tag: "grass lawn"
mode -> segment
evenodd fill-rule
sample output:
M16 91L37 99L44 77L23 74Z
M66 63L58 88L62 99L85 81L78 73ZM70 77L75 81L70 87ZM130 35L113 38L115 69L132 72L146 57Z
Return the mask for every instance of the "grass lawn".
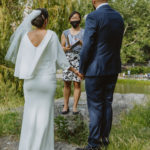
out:
M137 106L127 114L122 114L121 117L122 118L120 124L113 126L110 139L111 143L108 150L150 150L150 102L149 102L144 106ZM15 86L12 86L8 81L6 85L2 82L1 81L0 88L0 136L14 135L18 136L20 133L21 122L21 118L20 114L17 113L12 111L12 108L23 106L24 101L22 96L20 94L14 93L15 89ZM57 139L66 141L70 143L82 145L85 145L87 141L88 131L88 127L84 127L83 129L82 127L77 130L79 131L74 134L74 137L68 137L68 139L65 139L57 137ZM148 90L143 86L150 86L150 81L144 81L124 80L118 80L116 91L119 92L119 87L125 85L125 88L128 88L129 85L134 87L135 86L136 86L141 89L140 90L144 87L144 91ZM63 96L62 92L63 86L63 82L60 80L58 80L58 84L56 92L56 98L59 98ZM82 91L84 91L84 82L82 85ZM63 134L68 134L67 128ZM63 131L60 130L62 133ZM72 91L73 93L73 88Z
M148 102L146 106L136 106L127 114L122 114L121 117L121 122L117 125L113 125L110 137L110 141L111 143L109 147L108 146L108 150L150 150L150 102ZM76 123L78 127L78 131L75 130L73 134L67 126L67 120L64 118L58 118L61 119L62 126L61 126L59 131L56 131L57 139L59 141L66 141L66 142L78 145L82 145L83 146L87 144L88 132L88 127L83 124L81 119L76 122ZM58 119L56 123L59 127L61 125L57 123Z
M11 82L8 80L6 83L1 80L0 81L0 136L13 135L19 135L20 131L21 119L20 120L21 116L16 112L14 112L14 108L22 107L24 104L24 100L23 95L18 92L16 92L16 88L15 84ZM56 91L55 98L56 99L63 97L63 82L62 80L58 80L57 83L57 87ZM84 83L80 86L82 87L82 91L84 91ZM73 93L73 87L72 89L72 95Z
M121 123L119 125L115 126L113 126L111 134L111 143L112 143L109 148L109 150L150 150L150 102L148 102L146 106L137 106L127 114L123 114L122 117Z
M14 135L19 136L21 127L21 115L17 112L11 112L7 111L7 112L0 113L0 138L1 136L5 136Z

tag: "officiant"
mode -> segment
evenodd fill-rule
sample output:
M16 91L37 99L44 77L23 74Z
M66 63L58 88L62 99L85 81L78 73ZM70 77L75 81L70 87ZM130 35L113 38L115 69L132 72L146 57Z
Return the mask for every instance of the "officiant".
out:
M72 27L71 28L64 31L63 32L61 38L61 44L63 48L67 58L71 66L78 70L79 70L79 66L80 56L79 56L82 46L84 31L85 30L80 27L81 19L81 15L79 12L75 11L73 11L69 17L69 21ZM64 115L69 113L69 98L71 94L71 85L73 82L74 88L74 97L73 114L75 115L79 113L79 112L77 109L78 102L81 94L81 81L78 76L71 72L72 71L65 70L63 71L64 89L64 107L61 113L64 114Z

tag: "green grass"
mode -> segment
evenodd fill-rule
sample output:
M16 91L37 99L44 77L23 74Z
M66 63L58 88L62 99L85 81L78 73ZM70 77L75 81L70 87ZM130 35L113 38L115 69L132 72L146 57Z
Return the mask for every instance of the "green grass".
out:
M22 106L23 106L24 102L24 98L22 93L21 95L20 93L16 91L16 87L15 83L13 83L8 80L5 84L3 81L0 81L0 113L3 110L7 109L16 108ZM57 80L57 87L56 91L55 98L56 99L63 97L63 93L64 83L61 79ZM82 91L84 91L84 83L81 84ZM72 92L71 92L73 96L73 86L72 88Z
M57 99L63 97L64 81L63 83L62 79L58 79L57 82L57 87L55 95L55 99ZM82 92L85 91L84 82L84 80L81 84L81 90ZM73 89L74 91L73 84L72 82L71 95L73 95Z
M111 134L111 143L112 143L109 148L109 150L150 150L150 102L148 102L146 106L137 106L127 114L123 114L122 117L121 123L118 125L113 127Z
M143 85L150 85L150 80L141 80L127 79L119 79L117 83L120 84L130 84Z
M24 103L24 99L23 95L19 92L17 92L16 88L16 84L11 82L12 81L7 80L7 82L5 82L2 80L0 80L0 136L11 135L19 135L20 131L21 122L20 118L22 117L17 112L13 112L15 108L22 107L23 107ZM63 97L63 88L64 84L62 80L58 80L57 83L57 87L55 97L57 99ZM82 83L82 91L84 91L84 86ZM73 87L72 89L72 96L73 94Z
M63 141L68 143L72 143L78 145L82 145L84 143L88 136L88 128L86 124L83 120L83 116L77 115L79 116L69 116L65 117L63 116L59 116L56 118L55 119L55 140L58 141Z
M122 118L120 124L113 126L110 139L111 143L108 150L150 150L150 102L143 106L137 106L127 114L122 114L121 117ZM8 81L7 80L7 84L1 82L0 87L0 136L14 135L18 136L20 133L21 122L21 118L20 114L12 111L12 108L23 106L24 101L22 95L19 94L14 92L16 87ZM69 130L69 126L64 126L65 128L66 129L60 127L59 132L57 132L57 136L56 139L79 145L86 145L88 134L88 128L84 123L83 125L82 120L78 119L76 121L78 128L76 128L74 132ZM122 91L129 90L128 88L135 87L135 89L130 89L133 91L137 91L136 87L137 88L138 88L141 93L147 93L150 91L147 91L150 85L150 81L125 80L118 80L116 91L118 90L118 92ZM56 98L59 98L63 96L63 81L59 79L57 83ZM58 136L61 135L64 130L66 132L62 134L67 134L67 138L62 138L64 137ZM82 83L82 91L84 91L84 83ZM59 125L59 121L63 118L59 118L60 120L57 120L57 125ZM122 85L123 89L120 88ZM66 119L65 121L64 119L64 124L65 124ZM72 94L73 92L73 87L72 89Z
M16 85L10 81L8 80L5 84L4 82L0 80L0 111L3 109L9 109L18 107L23 106L24 102L23 94L21 92L17 92L16 89ZM122 93L140 93L149 94L150 88L150 81L145 81L129 80L125 80L119 79L117 84L115 92ZM62 80L60 79L58 80L57 81L57 87L56 91L55 98L56 99L63 97L63 92L64 84ZM85 91L84 84L84 80L81 85L82 92L83 91ZM72 87L72 96L73 94L73 85Z
M16 88L15 84L14 84L9 81L6 82L8 83L5 83L1 81L0 84L0 136L15 135L19 135L20 132L21 118L20 114L16 112L14 112L14 109L18 107L23 106L24 102L23 96L16 92Z
M120 123L118 125L114 125L112 128L110 139L111 144L108 148L108 150L150 150L150 102L145 106L135 106L133 110L132 110L127 114L122 114L121 118L122 118ZM82 120L78 120L76 123L80 127L78 131L78 132L69 129L67 120L64 118L59 118L59 121L57 118L56 123L59 128L58 132L57 130L56 132L58 136L58 140L66 141L66 142L74 144L79 144L83 146L87 144L88 132L88 128L82 122ZM71 133L74 136L70 137L70 131L74 133ZM60 127L60 123L61 121L61 125Z
M21 117L19 113L15 112L11 112L7 111L9 112L0 113L0 136L16 135L19 135L20 134L21 122Z
M145 94L150 94L150 81L148 80L141 80L125 79L119 79L116 86L115 91L115 92L124 94L127 93L136 93L140 94L138 93Z
M120 124L113 126L110 138L111 143L108 149L109 150L150 150L150 141L149 143L150 135L150 102L145 106L135 106L133 110L132 110L127 114L122 114L121 120ZM88 128L82 122L82 120L76 119L75 122L76 123L78 128L77 128L73 131L69 130L69 127L66 119L61 118L57 118L56 123L59 128L59 130L56 135L58 135L57 140L59 140L74 144L86 145L87 140L88 136ZM20 131L21 122L20 117L20 115L16 113L11 113L9 112L4 114L0 114L0 136L9 135L19 135ZM60 125L60 121L62 125L61 127Z

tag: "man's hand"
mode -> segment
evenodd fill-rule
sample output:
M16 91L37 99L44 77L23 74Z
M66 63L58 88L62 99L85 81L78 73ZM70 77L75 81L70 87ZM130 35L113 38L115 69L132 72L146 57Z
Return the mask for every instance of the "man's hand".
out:
M80 80L84 80L84 75L82 75L79 71L72 67L70 67L69 70L75 73L80 79Z
M64 47L64 51L67 52L65 51L70 51L72 49L68 46L66 47Z
M80 44L82 47L83 43L80 39Z
M79 73L79 77L82 81L83 79L84 81L85 77L83 74Z
M79 80L84 80L84 75L82 74L78 71L76 71L76 75L81 79Z

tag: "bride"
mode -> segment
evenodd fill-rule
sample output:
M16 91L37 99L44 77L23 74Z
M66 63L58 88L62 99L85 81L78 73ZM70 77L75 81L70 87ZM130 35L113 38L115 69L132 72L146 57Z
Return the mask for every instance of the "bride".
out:
M54 97L56 86L56 64L64 70L68 69L72 71L80 77L82 78L82 75L76 70L70 66L69 62L68 62L57 37L56 33L50 30L45 30L48 22L48 14L47 9L41 8L32 11L32 13L28 15L17 29L12 36L10 41L11 43L8 51L6 55L5 59L14 63L15 65L15 71L14 76L24 80L24 84L23 85L25 101L23 119L19 146L19 150L54 150ZM36 29L31 31L32 25L36 27Z

